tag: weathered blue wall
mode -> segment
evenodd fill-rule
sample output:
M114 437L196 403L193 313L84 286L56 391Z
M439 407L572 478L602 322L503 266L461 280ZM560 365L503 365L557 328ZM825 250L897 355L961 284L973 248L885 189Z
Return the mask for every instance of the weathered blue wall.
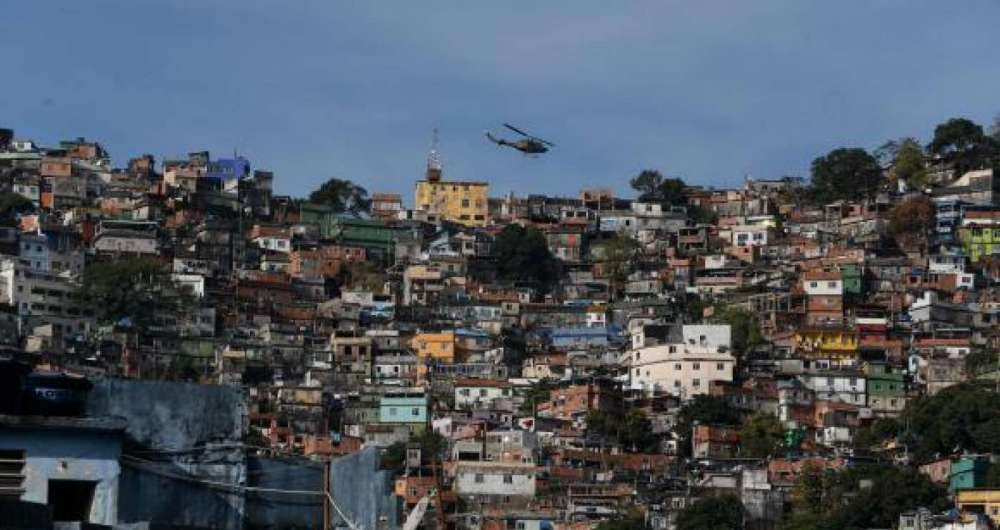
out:
M180 451L211 442L241 442L247 426L248 418L247 406L240 390L232 387L189 383L142 381L109 378L95 381L87 402L87 414L93 416L121 416L128 420L127 437L150 449Z
M398 528L399 499L393 495L393 476L391 471L379 470L379 452L377 448L371 447L354 454L340 458L331 462L331 490L339 506L363 528L369 529L384 528ZM341 521L334 510L334 525L342 525ZM385 525L380 525L378 519L383 516L387 519Z
M127 523L147 521L160 524L231 530L241 530L245 511L245 497L238 487L246 482L246 458L241 446L247 425L247 407L240 389L225 386L115 379L99 379L88 397L87 412L92 415L119 416L127 420L126 447L119 499L119 521Z
M173 477L186 475L184 468L168 463L147 464L137 465L126 460L120 481L119 520L124 523L146 522L206 529L241 530L244 502L241 494L203 484L196 480L184 480ZM226 477L217 472L210 480L226 481Z
M246 494L246 529L256 529L321 528L325 496L249 491ZM263 488L296 491L323 492L323 464L302 459L270 459L252 456L247 459L248 485Z

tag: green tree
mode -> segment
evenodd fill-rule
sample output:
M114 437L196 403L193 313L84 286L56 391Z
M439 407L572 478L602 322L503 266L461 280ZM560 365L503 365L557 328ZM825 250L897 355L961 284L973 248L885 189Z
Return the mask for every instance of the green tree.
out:
M542 292L546 292L559 275L558 261L552 255L548 248L545 236L533 227L525 228L515 223L505 227L496 237L493 247L493 252L497 260L497 272L500 279L508 281L531 283Z
M963 118L953 118L936 126L932 140L928 145L928 152L938 156L954 168L957 176L971 170L987 167L994 163L998 152L997 145L993 138L987 136L981 126L970 120Z
M687 205L687 217L697 224L715 224L718 219L718 215L711 210L700 205L695 204Z
M822 515L828 508L826 503L828 483L827 472L820 466L812 462L806 462L802 467L792 489L791 499L796 512L814 515Z
M973 351L965 357L965 368L968 375L974 377L983 372L995 370L998 368L997 362L1000 353L989 351Z
M879 189L882 179L882 171L877 160L862 148L838 148L823 156L816 158L811 165L814 194L819 201L828 202L839 200L857 200L865 198L873 198Z
M913 189L922 189L926 184L927 173L924 149L916 139L908 137L900 140L889 170L889 175L892 180L903 180Z
M0 219L10 219L14 217L18 214L31 212L35 208L32 201L19 194L10 192L0 192Z
M741 424L741 416L738 410L734 409L724 398L706 395L698 395L684 405L680 410L674 427L674 431L678 438L680 455L690 455L693 427L696 423L705 424L736 426Z
M777 456L783 453L784 433L781 423L774 415L766 413L757 413L746 420L740 430L741 456L752 458L769 458Z
M144 328L153 323L158 313L166 311L179 312L192 303L190 297L175 287L162 263L154 259L141 257L89 263L83 275L82 284L74 296L95 310L99 322L114 323L126 319L139 328Z
M803 529L807 528L827 530L842 529L858 530L870 528L887 528L893 526L901 512L924 506L936 511L944 509L948 505L947 492L914 469L882 464L855 467L837 471L825 471L817 465L808 462L803 467L793 488L792 497L793 512L781 528L788 529Z
M648 528L641 514L630 514L625 515L624 517L620 517L601 522L596 526L595 530L643 530Z
M871 424L858 430L853 438L853 444L856 449L862 450L873 449L880 445L885 441L895 438L900 434L902 427L896 419L892 418L880 418Z
M927 196L920 195L905 200L895 205L890 214L889 231L895 237L902 247L907 248L918 246L924 250L928 244L930 232L934 228L936 221L936 209L934 204Z
M993 444L987 437L996 427L996 421L1000 416L1000 396L989 389L973 383L965 383L946 388L933 396L921 398L909 404L899 421L909 427L903 434L912 438L911 453L918 462L926 462L940 455L948 455L958 451L989 452Z
M709 320L714 323L730 325L732 345L735 351L739 353L745 353L764 343L759 322L754 314L738 306L725 306L715 309Z
M995 488L1000 487L1000 463L991 463L988 468L983 480L982 487Z
M612 301L620 295L629 276L633 272L635 262L639 252L639 245L637 241L625 233L619 233L609 239L593 244L594 253L596 258L601 264L603 270L610 283Z
M656 452L659 447L659 437L652 432L651 422L641 410L636 408L632 408L623 416L617 416L598 411L590 411L587 416L587 428L588 432L600 435L607 439L615 441L625 450L645 453Z
M665 178L659 171L647 169L640 172L640 174L630 180L631 187L639 193L639 200L647 202L657 202L667 205L682 205L687 201L684 193L687 187L683 180L678 178Z
M697 500L678 514L677 523L677 530L737 530L743 528L744 518L744 507L738 496L728 494L715 497L707 497Z
M336 212L357 215L370 211L371 203L366 189L348 180L332 178L324 183L309 195L309 202L328 206Z
M639 192L639 200L643 201L650 200L658 200L659 189L663 182L664 178L659 171L647 169L640 172L640 174L630 180L630 185L635 191Z
M533 415L538 404L546 402L550 399L552 387L550 383L543 381L534 384L527 390L524 400L519 409L519 413L523 415Z
M448 440L434 430L426 430L420 434L411 438L410 442L397 442L387 447L382 453L380 459L380 468L400 472L405 468L406 450L411 443L420 446L422 460L427 461L436 460L440 462L448 445Z

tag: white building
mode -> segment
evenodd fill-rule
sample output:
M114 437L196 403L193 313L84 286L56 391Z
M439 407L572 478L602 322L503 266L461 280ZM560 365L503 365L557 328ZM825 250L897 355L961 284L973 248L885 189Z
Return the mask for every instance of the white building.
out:
M474 409L491 408L495 400L510 399L512 395L512 385L506 381L497 381L485 379L474 379L470 378L455 380L454 389L455 408L460 409Z
M459 496L496 502L501 501L506 502L531 500L536 494L536 467L532 464L501 463L495 462L457 462L456 471L455 489Z
M276 252L287 254L291 252L291 241L289 236L273 234L254 238L253 243L261 249Z
M769 227L757 225L742 225L731 228L732 242L732 246L766 246L771 242L772 236L772 231Z
M815 393L815 399L820 400L838 401L862 407L867 405L866 379L863 374L856 372L827 372L804 374L797 376L805 387Z
M714 381L729 382L733 381L736 359L727 348L680 344L666 344L629 351L626 355L624 363L629 369L629 388L647 393L667 393L686 399L694 396L708 393L710 383Z

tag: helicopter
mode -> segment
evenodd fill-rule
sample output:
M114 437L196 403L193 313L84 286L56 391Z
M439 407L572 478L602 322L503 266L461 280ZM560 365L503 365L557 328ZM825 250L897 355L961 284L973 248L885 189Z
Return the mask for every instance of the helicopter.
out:
M493 136L490 131L486 131L486 138L500 146L510 147L519 151L527 155L535 155L547 152L549 148L556 146L552 143L531 135L505 122L503 126L524 137L524 138L516 140L508 140Z

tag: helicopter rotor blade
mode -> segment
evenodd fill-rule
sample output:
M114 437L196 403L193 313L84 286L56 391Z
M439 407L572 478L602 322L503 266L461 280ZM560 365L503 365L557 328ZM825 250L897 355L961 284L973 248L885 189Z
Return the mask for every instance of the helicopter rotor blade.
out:
M509 129L523 136L528 137L532 137L529 134L507 123L504 123L504 126Z
M538 138L533 138L536 140L537 140L542 143L551 147L555 147L555 144L550 142L549 141Z

